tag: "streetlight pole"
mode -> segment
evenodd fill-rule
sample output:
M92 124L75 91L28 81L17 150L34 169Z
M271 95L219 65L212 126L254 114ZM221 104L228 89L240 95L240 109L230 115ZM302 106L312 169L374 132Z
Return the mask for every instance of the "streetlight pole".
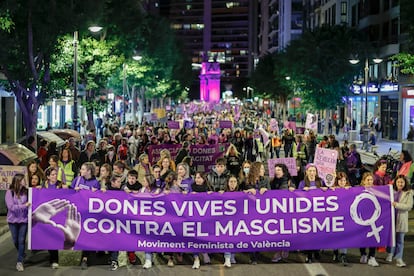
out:
M365 101L364 106L365 110L364 111L364 123L367 127L368 123L368 94L369 86L368 88L369 80L369 58L367 57L365 58L364 73L364 79L365 93L364 97ZM356 64L359 63L359 59L351 59L348 61L352 64ZM373 59L374 63L378 64L382 62L382 59L378 58L375 58ZM362 123L362 115L363 113L361 111L361 125ZM362 94L361 97L362 99ZM362 103L361 106L362 108Z
M123 125L127 124L126 123L126 104L125 100L126 96L126 66L124 62L123 65L123 112L122 117Z
M365 104L364 123L367 127L368 125L368 91L369 73L369 61L367 57L365 60L365 65L364 69L365 75L364 74L365 88Z
M74 94L73 115L73 128L74 130L78 130L78 33L76 30L74 33L74 39L73 43L74 49L74 61L73 76Z

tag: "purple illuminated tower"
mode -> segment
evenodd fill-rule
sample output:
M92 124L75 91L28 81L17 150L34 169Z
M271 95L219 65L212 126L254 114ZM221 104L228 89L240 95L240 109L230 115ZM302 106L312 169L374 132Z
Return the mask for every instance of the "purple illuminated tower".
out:
M206 62L202 62L202 65L199 77L200 79L200 100L208 102L215 102L216 103L220 101L220 67L219 63L215 61L211 62L204 61Z

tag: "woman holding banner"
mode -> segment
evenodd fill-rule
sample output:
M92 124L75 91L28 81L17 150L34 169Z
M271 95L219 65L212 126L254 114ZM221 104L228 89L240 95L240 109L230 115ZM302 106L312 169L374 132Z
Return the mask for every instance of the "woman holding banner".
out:
M386 259L387 262L392 262L393 258L396 260L396 267L405 267L406 265L402 259L403 255L404 243L404 237L408 230L408 212L412 209L413 203L413 194L408 182L407 178L402 175L398 175L394 180L393 189L394 187L395 198L394 196L395 201L391 204L396 210L396 229L395 227L396 235L396 247L391 248L388 255Z
M71 188L77 191L82 190L88 190L95 191L100 189L101 185L94 175L96 170L94 162L86 162L81 165L80 175L75 178L72 182ZM92 251L82 251L81 268L83 270L88 268L88 258Z
M46 181L44 183L43 188L48 189L59 189L63 187L63 183L62 182L58 180L58 170L56 167L50 166L50 167L46 169L45 173L46 177ZM59 266L59 255L58 250L49 250L49 258L50 264L53 269L57 269Z
M236 176L232 175L231 174L227 181L224 192L235 192L239 191L239 184L237 179ZM235 253L227 252L225 252L224 255L224 261L225 259L223 266L230 268L232 264L236 264ZM224 191L219 191L222 192Z
M360 263L367 264L370 266L377 267L379 266L378 262L376 261L375 256L376 249L375 247L374 247L369 248L368 258L366 252L366 248L360 248L361 257L360 259ZM365 172L362 177L360 185L366 188L368 188L374 186L374 175L370 172Z
M250 171L247 178L246 186L244 187L244 191L245 193L249 193L255 195L256 195L258 191L260 194L266 193L265 192L270 189L269 181L268 180L265 176L265 168L262 162L255 162L250 166ZM251 252L249 253L250 257L250 261L252 265L256 265L257 263L257 252Z
M28 225L28 209L31 204L28 200L28 187L23 174L16 174L13 178L10 186L6 193L5 198L6 205L8 210L7 215L7 221L9 225L10 230L14 245L18 252L16 268L18 272L24 271L23 263L25 255L25 247L26 237Z
M270 188L273 190L286 190L295 185L292 182L291 177L287 167L285 164L277 163L279 164L275 164L274 175L274 176L270 183ZM279 262L283 258L287 258L290 252L286 251L276 251L271 261L277 263L275 262Z
M319 177L316 165L312 163L310 163L306 165L305 170L305 176L303 180L299 183L298 189L306 191L313 189L322 189L326 190L327 188L324 181L321 177ZM319 250L308 250L306 251L305 251L307 255L305 262L308 263L312 263L313 259L314 256L316 260L317 259L321 259L320 258Z
M344 172L338 172L336 175L334 187L333 185L332 190L340 189L342 193L343 192L347 192L345 190L349 189L351 186L351 184L346 173ZM348 263L346 255L347 253L347 248L343 248L341 249L336 249L334 250L333 261L338 261L344 266L348 266Z

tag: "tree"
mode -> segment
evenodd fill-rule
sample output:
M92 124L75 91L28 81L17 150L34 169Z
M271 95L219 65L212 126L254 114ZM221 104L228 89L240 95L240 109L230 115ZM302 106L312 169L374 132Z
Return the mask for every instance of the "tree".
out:
M346 26L334 25L336 26L323 26L311 31L305 31L299 39L293 40L286 50L287 57L290 62L288 64L288 70L292 78L297 80L301 85L301 97L310 104L317 110L332 109L342 104L342 97L349 95L350 91L349 87L353 78L357 73L360 68L353 66L349 63L349 59L354 56L364 57L369 51L367 45L359 32Z
M85 91L85 98L81 103L86 110L88 119L87 129L95 129L93 118L93 114L103 111L107 106L107 101L101 99L102 94L107 86L109 77L113 75L117 68L121 67L124 60L123 54L118 51L119 40L115 39L111 40L109 38L103 39L96 39L89 36L80 39L78 44L78 64L79 86L84 87ZM67 80L60 83L64 87L71 83L71 79L66 77L71 75L73 63L73 42L70 37L63 37L57 47L57 52L52 57L52 79L56 81Z
M152 104L159 100L161 106L163 106L163 100L168 97L177 98L181 96L183 90L191 81L191 62L184 55L179 43L170 28L169 22L164 19L157 16L148 15L143 17L139 27L134 30L135 34L135 44L137 52L142 58L138 62L126 57L125 64L126 89L129 97L132 101L132 111L134 120L137 108L136 104L139 100L139 121L141 120L144 110L150 109L145 103L150 99ZM123 70L119 69L115 75L111 77L109 87L118 95L122 95L123 89Z
M286 66L286 54L280 51L280 53L268 54L260 58L259 62L252 75L249 83L253 86L255 93L264 97L271 97L275 98L282 107L283 120L285 120L285 109L287 101L290 95L292 95L293 91L292 87L289 83L286 78L290 76Z
M26 136L34 135L36 131L37 116L39 106L45 103L47 99L57 96L57 91L53 89L50 70L51 58L59 36L72 32L76 29L81 29L87 24L85 14L88 14L89 18L96 18L105 3L105 1L89 0L58 1L54 0L18 0L14 1L0 1L0 11L7 11L0 15L1 20L0 37L2 44L0 51L0 72L4 74L7 80L3 84L14 93L23 116L23 120Z

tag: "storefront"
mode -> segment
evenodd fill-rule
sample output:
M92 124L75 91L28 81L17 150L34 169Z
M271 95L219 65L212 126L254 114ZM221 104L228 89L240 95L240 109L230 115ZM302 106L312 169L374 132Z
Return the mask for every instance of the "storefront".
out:
M405 140L407 136L407 134L409 130L410 125L414 125L414 86L408 86L406 87L402 87L401 90L402 91L401 96L402 109L401 110L401 140Z

